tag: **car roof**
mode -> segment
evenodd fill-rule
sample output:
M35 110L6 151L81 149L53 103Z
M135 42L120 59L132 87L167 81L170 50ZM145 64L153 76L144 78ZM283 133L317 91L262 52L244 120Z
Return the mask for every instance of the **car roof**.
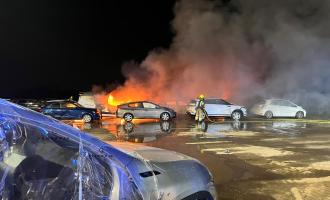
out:
M75 101L69 100L49 100L51 101L47 101L47 103L57 103L64 102L68 102L77 103Z
M276 98L273 98L269 99L264 99L267 101L280 100L289 101L291 100L283 99Z
M157 104L149 101L135 101L133 102L129 102L118 105L119 106L131 104L138 103L148 103Z
M211 97L209 98L205 98L205 100L222 100L227 101L221 98ZM197 98L195 99L191 99L194 100L198 101L200 99Z

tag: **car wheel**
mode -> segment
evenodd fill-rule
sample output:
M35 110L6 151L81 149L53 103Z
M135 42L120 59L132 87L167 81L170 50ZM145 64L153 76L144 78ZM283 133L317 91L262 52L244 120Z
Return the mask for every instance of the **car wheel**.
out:
M124 118L125 121L129 122L133 120L134 116L132 114L128 113L126 113L123 118Z
M298 111L296 114L296 118L298 119L302 119L304 117L304 113L302 111Z
M235 120L240 120L242 117L242 113L239 111L234 111L231 116L232 119Z
M160 125L162 132L169 133L171 130L171 126L170 122L166 121L162 121L160 124Z
M126 133L131 133L132 132L134 128L134 124L130 122L127 122L126 124L125 122L124 129Z
M171 118L169 113L165 112L160 115L160 119L163 121L169 121L170 119Z
M271 111L267 111L265 114L265 116L268 120L269 119L273 118L273 113Z
M82 118L85 123L88 123L92 121L92 116L89 114L84 114Z

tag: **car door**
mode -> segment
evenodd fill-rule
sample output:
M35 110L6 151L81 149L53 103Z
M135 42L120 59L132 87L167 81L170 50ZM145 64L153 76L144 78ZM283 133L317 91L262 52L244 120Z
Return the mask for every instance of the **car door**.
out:
M62 114L62 111L60 107L60 103L56 102L54 103L52 103L47 106L46 107L43 112L43 114L51 116L55 118L61 118Z
M220 109L216 103L213 99L206 99L205 102L205 109L208 115L211 116L219 115L220 111L221 113Z
M130 103L127 105L128 109L127 112L129 112L133 114L134 116L134 118L144 118L145 114L144 109L143 111L143 106L141 102L133 102L135 103Z
M281 100L272 100L269 104L267 108L267 111L271 111L273 114L273 116L278 117L284 116L283 109L281 105Z
M295 117L297 112L298 112L298 106L291 102L287 100L286 100L284 101L283 102L283 106L285 106L286 112L286 116L289 117Z
M69 102L63 102L59 105L61 105L62 114L62 118L65 119L80 119L82 114L80 110L78 108L77 110L77 105L73 104L75 103Z
M226 116L230 115L230 105L225 104L221 99L208 99L206 100L205 101L205 108L209 116Z
M159 112L161 112L159 108L160 107L152 103L148 102L144 102L142 103L143 107L143 110L145 118L159 118L161 113Z
M217 105L218 111L219 112L221 116L230 116L231 114L232 107L233 105L221 99L217 99L215 100Z

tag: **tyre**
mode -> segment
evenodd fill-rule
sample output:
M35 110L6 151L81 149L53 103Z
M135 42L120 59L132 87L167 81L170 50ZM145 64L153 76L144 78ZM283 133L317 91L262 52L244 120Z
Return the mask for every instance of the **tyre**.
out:
M304 117L304 113L302 111L298 111L296 114L296 118L299 119L305 118Z
M241 113L243 112L237 110L233 112L231 116L232 119L234 120L238 120L242 119L243 114Z
M89 114L84 114L82 117L83 121L86 123L90 123L93 119L91 115Z
M130 122L133 120L134 116L130 113L126 113L123 117L125 121Z
M170 122L166 121L161 121L163 122L160 122L161 131L167 133L171 132L171 126Z
M130 122L126 122L128 123L125 123L124 128L125 132L127 133L131 133L134 129L134 124Z
M265 114L265 116L268 120L269 119L273 118L273 113L271 111L267 111Z
M165 112L160 115L160 119L163 121L169 121L171 118L170 114L167 112Z

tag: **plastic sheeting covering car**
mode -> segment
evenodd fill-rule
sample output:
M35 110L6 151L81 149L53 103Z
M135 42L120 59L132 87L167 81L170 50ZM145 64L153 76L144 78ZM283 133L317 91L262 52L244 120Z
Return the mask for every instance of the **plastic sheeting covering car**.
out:
M214 186L212 177L206 167L196 160L190 157L175 152L144 146L140 147L106 143L59 121L41 114L0 99L0 194L2 199L16 200L23 199L62 199L66 200L77 199L114 199L137 200L141 199L152 200L206 199L211 200L215 199Z
M142 199L141 193L133 181L133 179L124 165L132 159L114 148L105 150L103 148L103 144L98 142L97 140L79 131L58 121L0 99L0 193L2 199L76 199ZM124 184L126 187L119 187Z

